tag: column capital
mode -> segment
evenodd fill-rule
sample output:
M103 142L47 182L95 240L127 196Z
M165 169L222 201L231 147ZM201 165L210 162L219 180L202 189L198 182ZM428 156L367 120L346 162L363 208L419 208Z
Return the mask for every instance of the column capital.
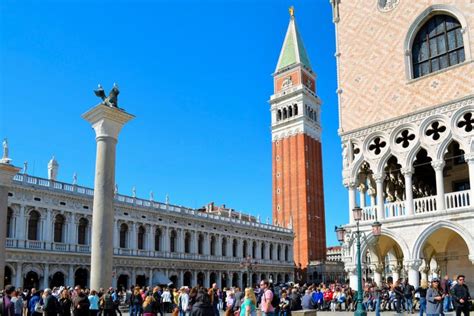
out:
M4 186L9 187L11 184L14 176L19 172L20 168L14 166L14 165L7 163L0 163L0 186Z
M434 170L437 171L442 171L445 165L445 161L443 160L435 160L437 161L432 161L431 164Z
M91 124L96 133L96 138L103 137L110 137L116 140L120 131L124 124L134 118L134 116L120 109L111 107L101 104L99 104L82 115L83 118Z
M401 169L401 173L406 177L408 176L412 176L414 172L413 167L411 166L407 167Z
M374 269L374 272L378 273L382 273L384 270L385 266L382 264L373 264L370 266L373 271Z
M379 182L379 183L384 181L385 177L385 174L383 173L379 174L375 174L375 172L372 176L375 182Z
M422 264L422 260L420 259L417 259L413 260L408 260L404 262L404 265L407 270L413 269L414 270L418 271L420 267Z

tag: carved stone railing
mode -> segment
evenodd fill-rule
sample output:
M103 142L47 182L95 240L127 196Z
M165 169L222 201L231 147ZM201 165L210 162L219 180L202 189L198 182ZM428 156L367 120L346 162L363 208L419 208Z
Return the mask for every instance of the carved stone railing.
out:
M367 207L363 207L362 216L361 222L362 221L375 221L376 219L376 214L377 206L369 206Z
M471 205L470 202L470 193L469 189L464 191L454 192L445 194L445 204L446 210L456 209L461 208L468 207Z
M437 210L436 205L436 196L428 196L430 197L417 198L413 200L415 214L425 213L429 212L433 212Z
M385 217L388 218L397 217L406 215L405 206L405 202L403 201L399 201L397 202L387 203L384 205L385 211Z

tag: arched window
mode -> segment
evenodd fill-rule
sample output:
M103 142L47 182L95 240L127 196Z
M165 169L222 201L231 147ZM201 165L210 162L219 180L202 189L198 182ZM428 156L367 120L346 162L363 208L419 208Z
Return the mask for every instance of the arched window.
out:
M31 211L29 215L28 226L28 240L38 240L39 234L39 227L40 215L37 211L33 210L34 211Z
M282 118L282 112L283 111L279 110L277 112L277 121L280 121Z
M119 242L120 248L127 248L128 236L128 225L124 223L120 225L120 244Z
M82 218L79 220L78 231L78 244L82 245L86 245L87 243L87 238L88 221L86 218Z
M269 257L270 255L269 259L271 260L275 259L273 257L273 244L270 244L269 249Z
M54 242L60 243L63 242L63 233L65 221L65 218L61 215L56 215L54 223Z
M138 249L143 250L145 246L145 234L146 232L144 227L142 226L140 226L138 230L138 232L137 245Z
M10 208L8 208L7 213L7 226L6 237L8 238L12 238L13 236L13 226L12 228L13 222L13 210Z
M294 109L294 115L297 116L298 114L298 107L295 103L293 107Z
M256 251L257 245L256 241L253 241L252 248L252 257L255 258L256 258Z
M289 261L289 250L288 246L285 246L285 261Z
M233 257L237 257L237 250L238 244L237 239L235 239L233 240L232 249L232 255Z
M190 253L191 251L190 252L191 246L191 234L188 232L185 233L185 238L184 243L185 243L184 247L185 249L185 253Z
M216 241L215 236L211 236L210 243L210 255L214 256L215 254L215 247Z
M198 254L203 254L204 237L202 234L199 234L198 239Z
M425 23L418 32L413 42L412 47L413 77L417 78L462 62L465 60L465 54L461 29L461 25L458 20L451 16L443 14L439 14L434 16L427 21Z
M266 243L262 242L261 247L261 257L259 258L263 259L267 259L265 257L265 244Z
M277 260L280 261L281 259L281 245L278 245L277 248Z
M170 252L176 252L176 244L177 234L175 230L172 230L170 233Z
M283 110L283 119L287 119L288 115L287 113L287 109L285 107Z
M291 117L293 116L292 106L289 106L288 109L288 116Z
M223 257L227 256L227 240L228 239L224 238L222 240L222 246L221 253L222 251L222 256L225 256Z
M155 231L155 243L154 247L155 251L160 251L161 249L160 245L161 241L161 231L158 227Z

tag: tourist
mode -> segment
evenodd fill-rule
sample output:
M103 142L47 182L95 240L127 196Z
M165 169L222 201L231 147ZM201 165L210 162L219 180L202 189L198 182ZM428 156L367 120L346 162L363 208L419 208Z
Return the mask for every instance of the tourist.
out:
M214 316L219 316L219 306L220 302L219 295L219 290L217 286L217 283L213 283L209 293L211 297L211 300L214 311Z
M72 301L70 297L69 291L67 289L63 289L61 292L60 297L58 301L58 315L61 316L71 316L71 313Z
M405 309L407 313L414 313L413 310L413 304L414 286L410 285L407 278L404 281L404 285L403 290L405 302Z
M314 309L315 307L313 303L312 295L310 290L308 288L305 292L305 295L302 297L301 302L302 308L303 310L307 310Z
M207 292L203 289L199 289L197 293L195 301L192 307L190 315L193 316L210 316L215 315L214 308L211 303L211 298Z
M178 299L178 303L179 315L182 316L189 316L190 309L188 289L187 287L183 287L180 292L181 292Z
M14 306L14 312L15 316L22 316L23 310L23 300L20 291L17 290L12 292L11 301L11 302Z
M84 292L80 287L76 286L75 291L76 295L74 299L73 300L73 315L76 316L89 316L89 310L90 304L88 298Z
M279 306L279 311L278 315L281 316L286 316L290 315L290 302L287 296L287 292L286 291L282 291Z
M226 299L226 307L225 316L229 316L233 315L233 311L232 309L234 305L235 299L234 294L232 290L227 290Z
M99 298L97 294L96 290L91 290L90 294L88 297L89 302L90 306L89 308L90 316L97 316L97 315L99 312Z
M431 282L431 287L427 290L426 299L427 303L426 312L427 316L436 316L441 314L443 306L442 307L442 302L444 298L444 296L441 289L439 285L440 283L438 278L433 278Z
M36 291L35 289L34 293L32 290L32 295L28 303L28 307L30 315L33 316L42 316L42 304L43 306L41 295L42 297L42 295L41 291Z
M470 302L471 298L468 287L465 283L465 275L459 275L456 280L456 284L452 287L451 292L452 298L456 313L456 316L460 316L462 313L466 316L469 315L470 306Z
M155 316L156 314L156 308L155 303L156 303L153 297L153 296L150 295L145 298L145 299L142 306L143 310L143 316Z
M152 296L153 296L154 301L153 306L154 304L156 314L162 316L163 316L162 296L162 294L161 287L157 286L153 288Z
M43 303L44 301L43 310L43 315L46 316L57 316L58 312L57 308L58 304L56 297L52 295L52 293L51 289L47 288L44 290L43 297Z
M161 296L163 305L163 309L164 313L170 313L171 311L172 299L172 295L169 290L169 288L165 288Z
M112 298L114 306L114 310L116 316L117 312L120 316L122 316L122 314L120 310L120 297L118 289L114 289L112 293Z
M301 299L299 294L298 296L298 292L296 288L292 288L291 291L291 293L289 297L290 301L290 310L293 311L301 310L302 308L301 303Z
M262 316L273 316L274 314L275 309L272 303L274 295L274 294L270 288L270 283L266 280L262 280L260 283L260 287L263 292L261 299L260 307L262 312Z
M243 303L241 305L240 312L239 316L256 316L256 304L257 302L255 294L252 288L246 288L245 291Z
M2 305L0 305L2 316L15 316L15 307L13 302L12 301L12 295L15 290L14 286L10 285L7 285L4 290L4 294L2 300L3 300Z
M130 316L140 316L141 314L141 307L143 303L143 299L140 292L140 288L139 287L135 287L133 292L130 298L130 302L131 312Z

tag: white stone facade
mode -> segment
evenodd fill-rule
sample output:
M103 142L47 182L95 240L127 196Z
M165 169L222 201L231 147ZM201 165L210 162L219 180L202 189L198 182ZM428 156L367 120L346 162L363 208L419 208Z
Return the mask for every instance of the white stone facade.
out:
M293 281L293 232L288 229L232 217L221 216L178 206L115 194L115 205L114 245L110 245L114 250L113 286L147 285L170 279L176 286L201 284L208 286L215 281L221 287L234 285L245 286L248 282L248 271L240 265L246 256L250 256L259 263L250 272L251 283L255 283L262 278L268 278L276 282ZM93 190L88 188L25 175L18 173L9 189L7 225L7 277L13 285L29 287L34 286L45 287L63 284L72 286L76 284L90 285L90 250Z

